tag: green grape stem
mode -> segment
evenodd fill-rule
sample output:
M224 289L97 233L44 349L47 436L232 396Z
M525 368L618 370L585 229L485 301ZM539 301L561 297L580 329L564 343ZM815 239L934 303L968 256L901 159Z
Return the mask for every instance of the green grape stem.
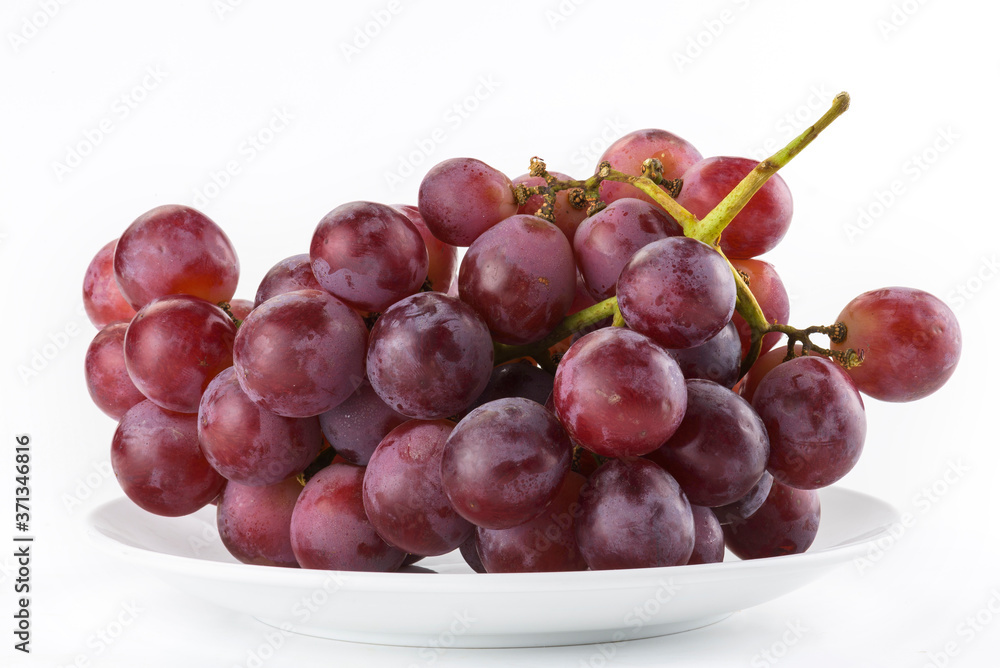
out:
M641 177L614 170L607 160L599 164L596 174L585 180L557 180L548 173L545 162L536 156L531 160L530 175L544 177L546 185L531 187L518 186L514 191L520 204L532 194L542 194L545 203L537 215L553 221L555 193L565 189L579 189L584 195L570 198L572 205L578 208L588 207L588 215L592 215L605 206L599 199L599 184L605 180L627 183L641 190L677 221L686 236L709 244L725 257L719 245L721 234L759 189L776 173L815 139L820 133L849 108L850 98L845 91L835 97L829 110L815 123L773 155L761 162L711 211L701 221L675 200L682 187L680 180L663 180L662 166L657 159L643 162ZM796 342L803 346L804 353L813 352L831 357L847 368L861 363L864 356L850 349L842 353L818 347L808 341L811 333L832 333L840 324L830 327L812 327L801 330L767 321L757 301L743 277L730 263L737 289L736 310L751 327L751 346L741 365L740 376L745 375L761 353L763 335L770 332L780 332L789 337L789 355L793 356ZM532 357L544 368L553 370L555 365L548 351L552 345L611 316L614 325L623 327L624 323L616 298L612 297L566 318L549 336L539 342L522 346L495 344L495 365L523 356Z

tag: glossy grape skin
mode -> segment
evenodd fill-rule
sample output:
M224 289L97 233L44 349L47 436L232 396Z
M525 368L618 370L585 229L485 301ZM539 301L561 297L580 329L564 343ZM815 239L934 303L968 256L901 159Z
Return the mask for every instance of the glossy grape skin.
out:
M135 220L119 238L114 255L114 269L117 283L126 301L137 310L154 299L168 295L187 294L199 297L214 304L229 301L234 296L239 276L239 264L233 245L222 229L201 212L182 205L165 205L152 209Z
M737 383L742 359L739 334L735 324L731 321L725 327L703 344L689 348L666 350L678 364L685 378L689 380L698 378L712 381L724 387L731 388Z
M553 397L556 414L573 440L596 454L612 457L644 455L656 449L674 433L682 420L687 405L687 394L682 373L672 357L647 337L624 328L610 327L590 333L574 343L562 359L555 374Z
M749 492L738 500L732 503L717 507L711 509L719 521L721 525L742 521L753 515L763 504L769 494L773 481L773 476L766 471Z
M366 515L363 500L364 467L334 463L318 472L306 485L299 496L292 514L290 535L293 551L300 566L307 569L386 572L396 571L405 560L407 553L386 543L378 534Z
M577 543L575 531L575 522L581 511L579 500L580 491L586 483L586 477L571 471L566 476L556 496L541 515L525 523L512 528L499 530L476 528L478 552L487 573L580 571L588 568Z
M687 407L683 420L674 434L657 450L647 456L659 464L677 480L692 504L707 506L719 506L735 502L749 492L764 472L768 463L768 437L761 419L747 402L731 390L708 380L687 380Z
M428 253L420 233L404 214L387 205L370 202L351 202L335 208L322 219L315 230L310 247L310 257L313 274L323 288L348 305L362 311L382 311L401 299L418 291L428 274Z
M343 402L318 417L323 434L339 455L352 464L365 465L383 438L396 427L410 419L391 408L381 399L372 387L369 381L366 377L355 392Z
M618 280L617 292L620 311L629 327L648 336L666 348L688 348L701 345L721 331L732 318L736 301L735 280L725 259L705 243L685 237L670 237L649 244L635 253L625 266Z
M855 298L843 310L836 320L847 325L847 337L843 342L830 344L832 349L841 351L851 348L864 354L864 362L847 371L861 392L882 401L903 402L916 400L931 394L943 386L955 371L961 354L962 340L959 323L954 313L945 303L928 293L914 288L890 287L867 292Z
M803 553L813 542L818 531L821 512L819 496L815 490L796 489L774 481L764 504L746 520L723 525L726 547L739 559L752 559Z
M208 464L200 448L197 433L197 415L166 411L148 400L133 406L121 419L113 437L111 451L111 464L116 477L125 494L136 504L150 513L171 517L186 515L195 512L216 498L222 490L226 480Z
M611 144L597 162L608 161L614 169L630 175L640 176L642 172L642 163L649 158L658 158L663 166L663 175L665 179L677 179L692 165L702 159L701 153L687 141L667 131L658 129L643 129L628 133ZM625 198L640 198L654 205L653 199L630 184L606 181L600 184L600 196L602 200L609 203Z
M230 318L221 308L202 299L187 295L173 295L156 299L140 309L127 328L124 344L124 356L129 375L137 388L148 398L161 407L178 412L196 413L203 392L213 378L224 369L232 366L236 327Z
M114 252L117 238L104 245L93 258L86 270L83 285L83 302L88 318L99 330L114 322L127 322L131 320L136 311L123 297L115 279L113 264Z
M472 306L483 319L498 342L515 345L530 343L542 339L560 323L574 300L576 285L576 274L572 249L565 237L553 224L534 216L515 215L493 226L474 241L464 256L459 269L459 294L462 301Z
M393 205L393 207L405 216L418 230L425 244L428 254L428 272L427 276L430 280L432 290L448 294L457 277L458 261L458 248L434 237L421 216L417 207L410 205Z
M694 521L695 533L695 543L690 559L685 563L690 564L718 563L723 561L725 552L724 534L718 519L711 508L691 504L691 509Z
M447 441L441 463L441 477L445 492L457 512L475 525L492 529L507 529L524 523L540 515L557 494L570 468L573 446L556 418L539 403L517 397L493 401L477 408L459 422Z
M443 161L430 169L421 182L418 193L418 210L428 228L437 239L454 246L469 246L485 231L500 221L517 213L517 205L510 178L483 162L472 158L452 158Z
M198 432L203 452L211 465L228 480L250 486L264 486L276 484L288 477L301 472L317 457L322 447L322 436L317 418L291 418L279 416L254 403L240 388L235 369L229 368L220 373L209 385L202 398L199 408Z
M115 322L104 327L91 342L85 355L85 378L89 394L97 407L117 421L133 406L147 398L135 386L127 371L124 356L124 343L128 322Z
M755 391L752 405L762 419L767 430L770 444L770 454L767 469L778 482L801 489L815 489L832 484L848 473L860 457L866 433L866 420L861 396L848 375L839 365L823 357L799 357L774 367L760 382Z
M457 549L472 533L475 528L455 511L443 490L441 476L441 465L445 444L455 425L447 420L426 421L410 420L392 430L382 441L372 456L366 469L363 488L363 499L368 518L385 541L410 553L426 556L437 556Z
M467 540L463 542L459 549L461 555L467 564L477 573L485 573L487 572L478 552L478 542L476 532L473 532Z
M765 318L768 323L788 324L790 313L789 297L780 278L772 265L761 260L753 259L730 259L731 263L736 269L746 273L750 280L748 286L758 303ZM738 312L734 312L732 319L738 329L743 356L749 351L751 335L750 327ZM778 332L770 332L762 337L762 351L767 351L774 347L783 335Z
M371 331L367 361L369 378L375 391L384 402L398 412L411 418L434 419L452 416L460 412L475 400L485 388L493 367L493 344L487 326L469 305L440 293L430 292L413 295L398 302L383 313Z
M617 282L622 270L634 253L648 244L667 237L683 235L680 226L658 206L635 198L625 198L617 201L582 222L577 229L573 242L573 248L580 273L592 298L599 301L615 295Z
M563 233L572 245L576 229L587 216L587 208L577 209L569 201L572 188L556 191L553 211L554 223ZM545 202L541 193L529 197L527 201L518 208L517 214L536 215ZM534 177L529 174L524 174L512 180L513 186L522 185L533 187L544 185L546 180L542 177ZM569 181L573 179L564 174L550 170L549 174L559 181Z
M541 369L533 364L525 362L515 362L500 365L493 369L487 386L477 399L462 413L462 417L472 410L484 404L497 399L512 397L523 397L544 405L551 394L553 388L554 378L550 373Z
M220 537L227 550L242 563L293 568L299 567L291 545L290 530L292 513L297 499L304 487L293 477L268 486L247 486L231 481L226 484L217 507L216 518Z
M691 556L695 545L695 526L690 504L674 479L658 465L646 459L612 459L601 466L590 478L580 495L581 511L576 523L576 535L581 552L590 568L596 570L669 566L686 564Z
M304 289L323 290L313 273L309 254L305 253L291 256L282 260L268 270L258 286L254 301L254 307L258 306L272 297L286 293Z
M787 345L782 345L763 354L758 358L744 378L740 385L739 392L748 402L752 402L756 389L762 379L774 368L783 362L787 354ZM801 354L801 344L795 344L796 355Z
M301 290L275 296L254 309L238 330L234 350L234 363L241 388L256 403L273 412L286 417L310 417L329 410L349 397L365 377L365 355L367 328L358 313L324 291Z
M721 248L728 258L752 258L773 249L783 238L791 223L793 206L790 190L780 175L773 175L736 216L721 234ZM676 201L701 220L720 202L757 166L758 162L746 158L728 157L710 157L702 160L688 168L682 176L683 187Z

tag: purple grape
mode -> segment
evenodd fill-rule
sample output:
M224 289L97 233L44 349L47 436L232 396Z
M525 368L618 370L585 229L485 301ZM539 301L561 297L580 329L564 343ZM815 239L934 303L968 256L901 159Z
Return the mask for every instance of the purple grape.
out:
M770 440L770 455L767 468L778 482L801 489L816 489L836 482L851 470L861 455L866 432L866 420L862 398L848 375L840 366L826 358L806 356L779 364L762 379L754 392L753 407L762 418Z
M695 532L695 544L692 554L686 564L693 564L717 563L723 561L725 550L724 534L718 519L711 509L704 506L692 505L691 508L694 520Z
M803 553L812 544L818 531L821 512L818 492L814 490L801 490L774 481L765 502L755 513L745 520L722 525L726 546L733 554L741 559L752 559Z
M117 421L133 406L147 398L137 388L127 372L124 355L124 341L128 326L128 322L115 322L103 328L90 343L85 358L85 378L89 394L97 407Z
M317 226L310 247L312 273L322 287L348 305L362 311L382 311L401 299L418 291L428 274L428 253L420 233L404 214L387 205L369 202L352 202L338 207L326 215Z
M120 237L115 248L113 264L117 284L127 302L137 310L156 298L179 294L193 295L214 304L229 301L234 296L239 277L239 263L232 243L220 227L199 211L180 205L165 205L150 210L134 221Z
M290 532L292 512L303 486L293 477L275 484L266 486L247 486L231 481L226 484L219 501L216 515L220 538L231 554L243 563L260 565L298 568L291 543Z
M732 503L717 507L711 508L721 525L739 522L748 518L758 510L767 498L773 483L773 476L766 471L749 492L738 500Z
M286 417L311 417L329 410L348 398L365 378L365 353L367 329L358 313L324 291L301 290L275 296L254 309L239 329L234 346L234 363L241 388L256 403L273 412Z
M555 497L571 465L572 444L556 418L540 404L524 398L506 398L487 403L472 411L454 429L446 444L441 466L442 483L446 494L458 513L477 526L493 529L511 528L537 517Z
M342 458L353 464L366 465L382 439L393 429L409 419L391 408L381 399L372 387L369 380L365 378L353 395L335 407L319 416L319 422L324 436Z
M468 158L451 158L435 165L424 177L419 187L418 198L419 213L435 237L448 244L456 246L469 246L485 231L502 220L517 213L517 205L510 179L502 173L479 160Z
M581 552L590 568L596 570L669 566L686 564L691 556L695 545L695 526L690 504L676 481L658 465L647 459L610 459L592 475L580 495L581 512L576 524L576 533Z
M141 308L128 326L124 342L124 359L130 377L139 391L156 404L168 410L196 414L202 394L212 379L224 369L232 366L236 326L221 308L200 298L187 295L172 295L155 299Z
M168 411L147 400L134 405L122 418L113 437L111 452L111 464L116 477L125 494L136 504L150 513L170 517L186 515L195 512L217 497L226 481L208 464L199 446L196 415Z
M272 297L286 293L304 289L323 290L313 274L309 254L299 254L288 257L275 265L265 274L259 285L254 302L254 307L258 306Z
M493 365L493 344L487 327L471 307L452 297L436 292L416 294L399 301L383 313L371 331L367 360L369 378L375 391L384 402L398 412L411 418L434 419L455 415L472 403L483 391L489 379Z
M213 468L230 481L250 486L263 486L272 485L304 470L318 455L323 445L318 418L290 418L276 415L250 400L240 387L235 369L229 368L220 373L210 384L202 398L199 410L198 433L203 453Z
M462 260L459 272L459 293L461 300L472 306L484 320L498 342L517 345L541 340L560 323L574 300L576 275L572 247L556 226L536 216L516 215L502 221L486 231L472 243Z
M616 294L616 285L622 270L634 253L654 241L682 234L681 227L664 211L654 204L633 198L624 198L614 202L601 211L587 218L579 225L573 240L574 253L583 279L589 294L596 300L604 300Z
M671 237L649 244L634 254L622 271L618 281L618 300L622 315L629 327L648 336L665 348L687 348L702 345L726 326L733 316L736 300L735 280L725 259L705 243L686 237Z
M385 541L410 553L428 556L440 555L454 550L472 534L474 527L454 510L442 487L441 464L445 444L455 425L445 420L426 421L410 420L394 429L384 438L375 451L366 469L363 488L363 499L368 518Z
M647 456L659 464L677 480L692 504L707 506L718 506L736 502L749 492L761 477L768 463L768 436L763 423L748 402L729 389L707 380L696 379L687 381L687 407L682 422L674 434L657 450Z
M644 455L656 449L674 433L683 418L687 400L683 376L677 364L669 354L647 337L624 328L610 327L588 334L572 345L560 362L555 375L553 395L556 413L573 440L596 454L612 457Z
M516 397L523 397L545 405L552 392L554 379L551 374L530 363L524 361L499 365L493 369L488 383L485 389L475 401L463 412L462 417L473 409L491 401L503 398Z
M378 534L365 513L362 489L365 469L354 465L334 463L318 472L307 484L299 496L292 514L290 534L293 551L300 566L307 569L390 572L399 569L406 557L406 552L387 544Z
M587 566L577 543L575 528L576 519L580 514L579 494L587 480L581 475L571 471L567 475L556 496L541 515L523 524L507 529L492 529L480 528L476 529L478 553L487 572L494 573L517 572L549 572L586 570Z
M741 341L736 325L731 321L714 336L699 346L680 349L667 349L668 353L676 360L686 380L703 379L712 381L726 388L733 388L738 381L742 358Z
M477 573L487 573L478 552L478 542L476 532L473 532L471 536L463 542L459 549L461 555L467 564Z

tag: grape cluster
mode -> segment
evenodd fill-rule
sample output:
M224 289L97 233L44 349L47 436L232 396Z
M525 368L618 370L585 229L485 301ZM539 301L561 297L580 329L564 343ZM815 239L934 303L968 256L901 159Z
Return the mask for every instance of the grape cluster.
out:
M775 171L818 132L764 164L730 156L705 158L688 142L665 130L633 131L607 149L594 176L581 182L549 170L535 158L529 173L512 180L480 160L454 157L431 168L420 185L417 207L357 201L337 206L318 223L306 253L281 260L262 278L253 301L234 300L240 268L231 241L213 221L187 206L161 206L142 215L92 259L83 284L85 309L99 331L86 355L86 381L96 406L118 421L110 461L125 495L148 512L178 517L215 502L222 543L242 562L290 567L386 571L456 549L480 573L656 567L722 561L725 548L744 559L799 553L811 546L821 517L817 490L846 476L861 456L867 428L862 394L886 401L912 401L936 391L954 371L962 345L958 324L947 305L921 290L895 287L869 292L849 302L832 327L791 328L787 293L773 265L756 258L779 243L791 223L792 194ZM810 341L817 334L830 337L828 350Z

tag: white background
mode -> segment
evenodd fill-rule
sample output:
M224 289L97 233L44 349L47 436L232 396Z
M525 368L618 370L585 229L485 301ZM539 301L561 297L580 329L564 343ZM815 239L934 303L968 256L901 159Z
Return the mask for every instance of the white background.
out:
M618 645L606 665L770 665L760 652L777 647L781 666L924 665L986 666L1000 654L1000 619L967 634L964 619L1000 604L996 507L997 309L997 96L999 6L986 2L917 0L629 2L555 0L493 3L367 0L351 3L187 0L167 3L7 0L0 11L0 278L4 307L0 473L0 541L13 532L13 440L21 432L32 436L33 638L30 658L13 651L11 549L0 550L0 665L243 666L266 630L255 621L183 597L146 573L110 560L87 542L82 519L96 505L121 494L113 478L102 477L115 424L90 404L82 378L83 355L94 331L82 311L79 287L92 255L143 212L164 202L198 205L227 231L241 256L240 296L251 299L266 268L288 255L307 251L313 227L327 211L349 200L412 202L426 168L445 157L473 155L515 177L539 154L556 170L585 177L610 139L644 126L668 129L693 142L704 155L762 156L805 128L841 89L851 92L852 109L782 172L795 197L794 227L770 255L791 294L793 325L832 323L843 304L864 290L891 285L917 286L943 298L956 310L965 336L962 364L946 388L917 404L868 403L869 439L861 462L841 485L876 495L915 517L915 524L864 566L851 564L790 595L694 633ZM264 665L410 665L417 652L293 637ZM436 657L436 665L594 665L592 647L546 650L450 651ZM124 618L130 621L111 645L95 638ZM782 647L789 623L808 629ZM218 175L230 162L239 170L227 181Z

